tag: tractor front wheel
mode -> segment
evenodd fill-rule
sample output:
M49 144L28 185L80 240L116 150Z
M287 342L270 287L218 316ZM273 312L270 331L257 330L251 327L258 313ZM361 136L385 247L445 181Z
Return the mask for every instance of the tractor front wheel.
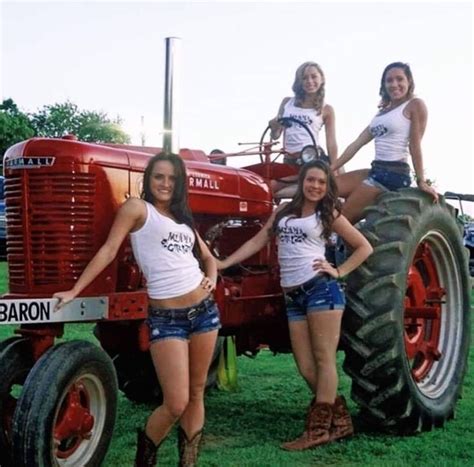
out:
M28 375L14 415L12 440L14 465L23 466L35 465L64 466L99 466L105 456L112 434L115 420L117 401L117 383L114 369L109 357L95 345L84 341L71 341L53 347L40 358Z

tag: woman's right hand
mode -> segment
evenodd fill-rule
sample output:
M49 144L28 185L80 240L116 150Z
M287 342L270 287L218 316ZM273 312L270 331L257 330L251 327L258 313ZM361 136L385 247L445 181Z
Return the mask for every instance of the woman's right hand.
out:
M431 186L425 181L419 181L417 184L419 189L429 194L433 197L433 202L436 203L439 201L439 196L435 189Z
M76 298L77 294L72 289L67 291L58 292L53 295L53 298L57 298L58 299L58 303L54 306L54 311L57 311L62 307Z

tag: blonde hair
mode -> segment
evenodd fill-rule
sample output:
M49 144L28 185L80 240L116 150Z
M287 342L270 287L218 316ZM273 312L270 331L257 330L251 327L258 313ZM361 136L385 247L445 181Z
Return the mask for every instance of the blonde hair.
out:
M322 83L320 87L313 98L313 106L319 114L321 112L324 104L325 90L325 76L323 71L319 64L315 63L317 62L308 61L299 66L296 71L295 76L294 82L292 86L292 89L295 95L295 101L296 105L301 105L306 95L306 94L303 88L303 79L305 71L309 67L314 67L318 71L322 78Z

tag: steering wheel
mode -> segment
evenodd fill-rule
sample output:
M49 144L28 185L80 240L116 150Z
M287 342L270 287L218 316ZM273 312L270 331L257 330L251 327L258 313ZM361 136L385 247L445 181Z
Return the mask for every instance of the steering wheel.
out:
M296 124L304 128L311 140L312 144L308 145L303 148L297 162L299 166L314 159L320 158L318 147L313 134L307 125L303 122L293 117L282 117L277 120L283 127L288 128ZM271 150L271 145L272 141L270 137L268 142L265 142L265 138L271 135L271 127L269 124L261 135L259 146L259 154L261 162L264 163L264 155L269 154ZM285 152L284 148L279 151L283 154Z

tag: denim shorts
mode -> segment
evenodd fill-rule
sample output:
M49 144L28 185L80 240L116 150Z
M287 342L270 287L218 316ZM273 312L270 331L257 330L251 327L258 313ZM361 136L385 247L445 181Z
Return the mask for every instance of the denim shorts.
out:
M175 309L166 309L149 307L149 315L146 321L149 328L150 338L150 343L156 342L160 340L170 339L189 340L191 335L209 332L221 328L218 308L214 300L210 298L206 298L200 303L190 307Z
M408 164L402 162L398 163L395 162L382 164L382 163L375 164L375 161L374 161L368 175L368 178L363 182L367 185L376 187L381 189L384 191L396 191L402 188L408 188L411 184L411 178L409 172L409 168Z
M289 321L306 320L308 313L331 310L343 310L346 302L344 293L339 282L327 275L321 275L311 279L295 289L285 293L286 309L287 317Z

